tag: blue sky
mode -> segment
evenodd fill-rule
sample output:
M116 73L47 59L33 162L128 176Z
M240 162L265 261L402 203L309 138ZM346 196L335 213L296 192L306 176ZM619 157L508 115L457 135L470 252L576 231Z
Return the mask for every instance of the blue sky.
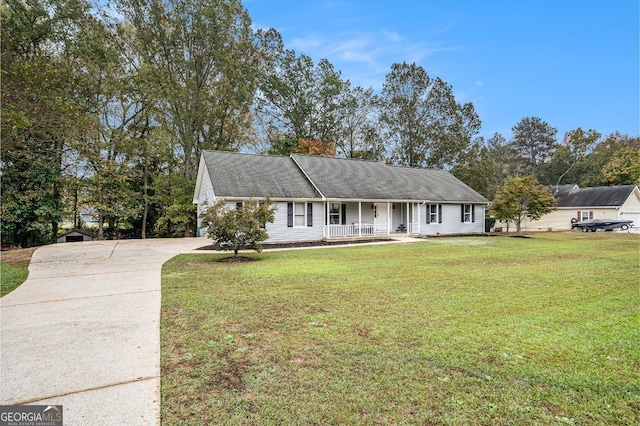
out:
M557 129L560 141L565 132L579 127L597 130L605 135L618 131L634 136L640 135L639 113L639 0L418 0L412 1L394 0L244 0L243 4L248 11L256 28L275 28L281 33L286 47L311 57L315 63L325 57L353 84L380 90L392 63L416 62L432 77L438 76L450 84L458 102L472 102L483 123L481 135L489 138L495 131L511 138L511 128L524 117L538 116Z

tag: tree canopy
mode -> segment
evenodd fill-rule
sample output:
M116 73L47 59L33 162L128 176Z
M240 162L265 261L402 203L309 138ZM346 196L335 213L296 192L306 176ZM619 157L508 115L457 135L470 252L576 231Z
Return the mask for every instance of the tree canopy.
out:
M250 15L239 0L121 0L93 4L83 0L4 0L0 8L2 101L0 159L2 204L1 245L23 247L50 243L66 229L88 226L85 219L95 222L99 238L167 237L193 235L196 219L192 198L200 152L206 149L255 152L287 155L293 152L375 160L405 166L446 169L490 199L508 179L532 173L543 186L570 183L588 186L637 182L637 137L616 133L605 136L593 129L569 131L558 143L555 128L538 117L526 117L512 127L512 135L495 134L486 140L478 135L482 124L473 104L457 102L453 86L416 63L393 63L381 88L354 86L327 58L311 58L286 47L276 29L253 29Z
M497 192L491 210L498 220L511 220L515 222L517 235L522 235L522 222L526 219L537 220L545 214L549 213L554 210L556 202L550 189L542 186L532 175L510 178Z

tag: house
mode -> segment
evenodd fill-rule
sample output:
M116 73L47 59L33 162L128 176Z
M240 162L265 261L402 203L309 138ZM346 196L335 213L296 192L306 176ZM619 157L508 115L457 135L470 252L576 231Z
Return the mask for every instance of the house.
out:
M210 205L223 198L231 209L241 207L243 202L250 200L263 200L268 197L276 204L275 222L266 225L270 241L308 241L352 237L388 236L396 233L422 235L483 233L484 229L485 209L489 201L446 171L392 166L380 162L293 154L288 157L214 151L204 151L201 155L193 202L197 204L199 216ZM207 231L199 218L197 223L202 236Z
M553 187L553 194L557 203L557 209L536 221L525 221L523 227L527 230L566 230L571 229L571 220L575 218L578 221L601 218L624 220L634 220L634 226L640 226L640 191L637 186L631 185L579 188L578 185L562 185Z
M57 243L74 242L93 241L97 241L97 236L90 232L83 230L77 229L66 232L57 238Z

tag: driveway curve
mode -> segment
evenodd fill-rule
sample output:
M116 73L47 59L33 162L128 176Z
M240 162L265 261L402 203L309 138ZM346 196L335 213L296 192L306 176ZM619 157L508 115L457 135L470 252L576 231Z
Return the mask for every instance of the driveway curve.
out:
M29 267L29 278L17 289L0 299L0 405L63 405L64 425L160 424L160 348L161 266L172 257L211 243L203 238L111 241L59 244L42 247L35 251Z

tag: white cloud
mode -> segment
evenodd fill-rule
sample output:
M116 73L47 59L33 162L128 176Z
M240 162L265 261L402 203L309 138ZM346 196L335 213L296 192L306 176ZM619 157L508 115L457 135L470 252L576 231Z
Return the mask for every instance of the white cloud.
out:
M400 36L397 32L389 31L384 30L383 33L385 36L387 38L392 41L397 42L404 40L404 37Z

